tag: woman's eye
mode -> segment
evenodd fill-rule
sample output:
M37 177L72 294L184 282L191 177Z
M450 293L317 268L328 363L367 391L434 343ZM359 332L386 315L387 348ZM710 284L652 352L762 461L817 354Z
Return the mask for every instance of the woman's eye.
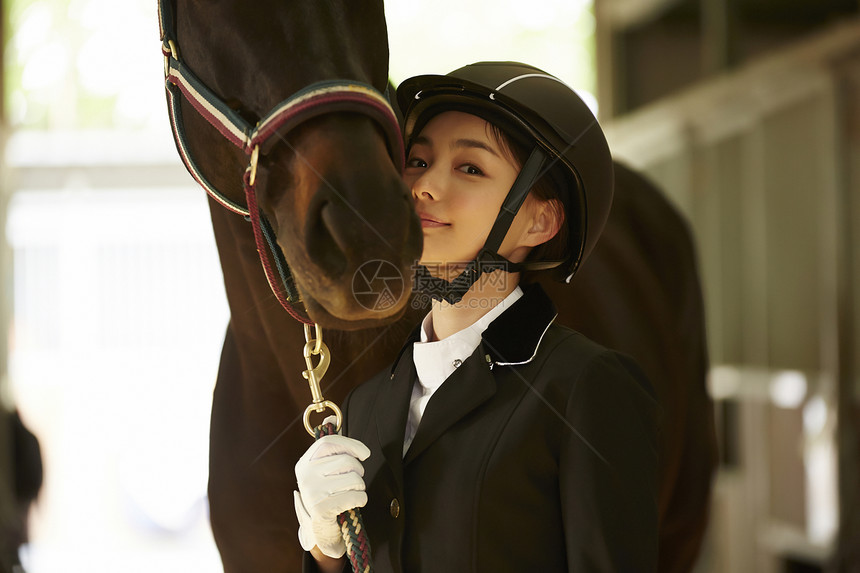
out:
M416 157L412 157L407 160L406 166L412 168L427 168L427 163L423 159Z
M483 175L483 171L474 165L470 164L465 164L459 168L460 171L469 175Z

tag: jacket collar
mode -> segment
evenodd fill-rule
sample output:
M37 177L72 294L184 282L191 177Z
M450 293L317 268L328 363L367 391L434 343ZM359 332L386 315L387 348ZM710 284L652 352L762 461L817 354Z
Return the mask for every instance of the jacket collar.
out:
M482 342L486 353L485 360L492 365L514 365L527 363L534 357L544 334L558 314L556 308L539 283L523 285L523 296L491 323L482 335ZM393 364L391 370L392 375L407 351L411 349L413 343L420 340L421 324L419 323L409 336Z
M544 334L557 315L556 308L541 286L535 283L523 287L524 294L506 311L490 324L483 334L483 345L487 355L487 363L500 365L516 365L530 362L534 357Z

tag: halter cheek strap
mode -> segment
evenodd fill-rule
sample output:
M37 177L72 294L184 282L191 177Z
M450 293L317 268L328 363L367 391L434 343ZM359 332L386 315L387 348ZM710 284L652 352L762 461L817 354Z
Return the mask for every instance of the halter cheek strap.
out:
M258 213L257 217L250 216L246 217L250 222L252 226L256 247L263 270L271 290L281 305L294 319L307 325L313 324L313 321L297 310L294 306L300 299L290 272L269 222L262 214L258 206L255 189L257 184L264 183L267 174L266 170L257 168L258 154L254 153L252 157L251 163L244 173L243 180L243 185L248 206L251 213Z

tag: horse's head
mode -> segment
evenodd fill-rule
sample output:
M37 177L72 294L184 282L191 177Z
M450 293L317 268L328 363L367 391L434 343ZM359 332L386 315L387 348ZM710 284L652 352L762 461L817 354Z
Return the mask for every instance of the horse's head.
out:
M271 225L310 317L321 325L342 329L362 328L399 317L407 304L412 264L420 254L422 234L407 187L401 180L399 158L392 160L392 151L379 122L362 113L342 110L318 114L279 134L260 157L257 193L260 208ZM329 79L350 79L384 89L387 83L388 44L382 2L336 2L261 0L250 2L203 0L175 0L176 32L181 61L221 100L253 126L277 104L311 83ZM249 162L246 152L230 142L184 99L181 106L187 149L210 184L233 202L244 206L243 175ZM391 286L394 297L376 301L361 292Z

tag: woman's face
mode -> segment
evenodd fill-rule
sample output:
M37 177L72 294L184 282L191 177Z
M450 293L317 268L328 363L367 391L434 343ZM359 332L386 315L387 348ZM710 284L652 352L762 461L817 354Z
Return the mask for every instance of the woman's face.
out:
M421 220L424 240L422 263L432 271L436 269L452 271L475 258L483 246L505 198L520 171L508 152L496 141L487 122L479 117L462 112L450 111L435 116L414 139L407 160L404 179L411 189L417 212ZM513 223L498 253L515 262L523 261L529 250L519 239L526 230L533 205L532 197L528 197Z

